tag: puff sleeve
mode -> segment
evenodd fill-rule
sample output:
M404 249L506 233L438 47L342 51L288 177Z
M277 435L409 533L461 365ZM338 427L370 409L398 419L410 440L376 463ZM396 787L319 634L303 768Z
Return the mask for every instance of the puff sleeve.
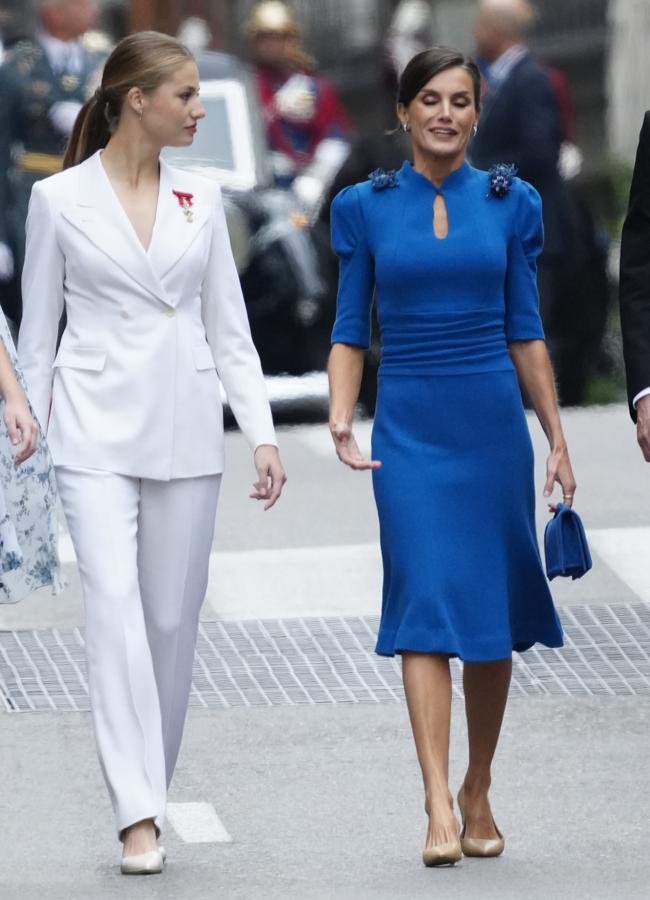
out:
M537 286L537 258L541 252L544 240L543 232L541 199L537 191L528 183L517 179L518 194L514 228L508 247L505 286L505 329L507 341L514 341L544 339L544 332L539 312L539 298Z
M365 349L370 346L372 300L374 288L374 260L368 244L368 238L357 186L351 186L343 190L335 197L331 209L332 246L339 259L339 280L336 319L330 341L357 345Z

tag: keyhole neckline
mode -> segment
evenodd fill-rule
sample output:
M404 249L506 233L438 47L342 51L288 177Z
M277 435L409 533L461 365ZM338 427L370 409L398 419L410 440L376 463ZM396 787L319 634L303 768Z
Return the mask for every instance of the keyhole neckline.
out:
M435 196L432 205L432 228L435 239L439 241L443 241L447 239L449 232L449 222L447 205L443 194L439 191ZM438 209L435 208L438 204Z

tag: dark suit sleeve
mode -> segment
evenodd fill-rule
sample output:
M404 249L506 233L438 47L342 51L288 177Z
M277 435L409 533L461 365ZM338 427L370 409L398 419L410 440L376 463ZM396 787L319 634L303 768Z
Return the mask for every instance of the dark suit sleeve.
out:
M633 398L641 391L650 386L650 111L645 116L640 136L630 193L628 212L623 227L621 250L620 283L620 302L623 348L626 369L628 398L631 416L636 422L636 413L632 405Z
M561 134L559 108L550 80L545 72L536 68L521 82L518 109L520 124L513 162L517 165L519 176L524 180L538 183L545 178L556 175L561 141Z

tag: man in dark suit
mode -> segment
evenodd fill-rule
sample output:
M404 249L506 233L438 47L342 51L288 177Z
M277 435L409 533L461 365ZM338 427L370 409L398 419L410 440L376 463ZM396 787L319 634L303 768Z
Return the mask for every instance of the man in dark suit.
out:
M577 402L568 387L572 374L571 329L566 326L568 307L572 299L573 270L572 266L573 226L568 195L558 169L559 154L563 138L562 122L557 97L547 72L531 55L523 41L534 20L534 12L526 0L481 0L476 25L476 45L485 78L486 90L478 130L470 148L471 161L479 168L488 168L495 163L514 163L520 177L533 185L542 196L545 237L544 251L538 262L538 276L541 312L563 402Z
M623 229L621 248L620 279L620 300L623 346L626 370L629 406L631 415L637 426L637 438L646 461L650 462L650 112L646 112L642 128L630 192L629 207Z

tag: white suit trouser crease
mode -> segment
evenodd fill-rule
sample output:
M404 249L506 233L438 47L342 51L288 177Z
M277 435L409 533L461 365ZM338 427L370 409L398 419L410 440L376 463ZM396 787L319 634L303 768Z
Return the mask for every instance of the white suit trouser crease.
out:
M138 821L151 818L162 828L167 794L180 747L188 702L200 609L205 596L221 475L163 481L140 479L99 470L56 467L60 496L77 557L86 611L86 646L91 706L100 761L115 813L118 832Z

